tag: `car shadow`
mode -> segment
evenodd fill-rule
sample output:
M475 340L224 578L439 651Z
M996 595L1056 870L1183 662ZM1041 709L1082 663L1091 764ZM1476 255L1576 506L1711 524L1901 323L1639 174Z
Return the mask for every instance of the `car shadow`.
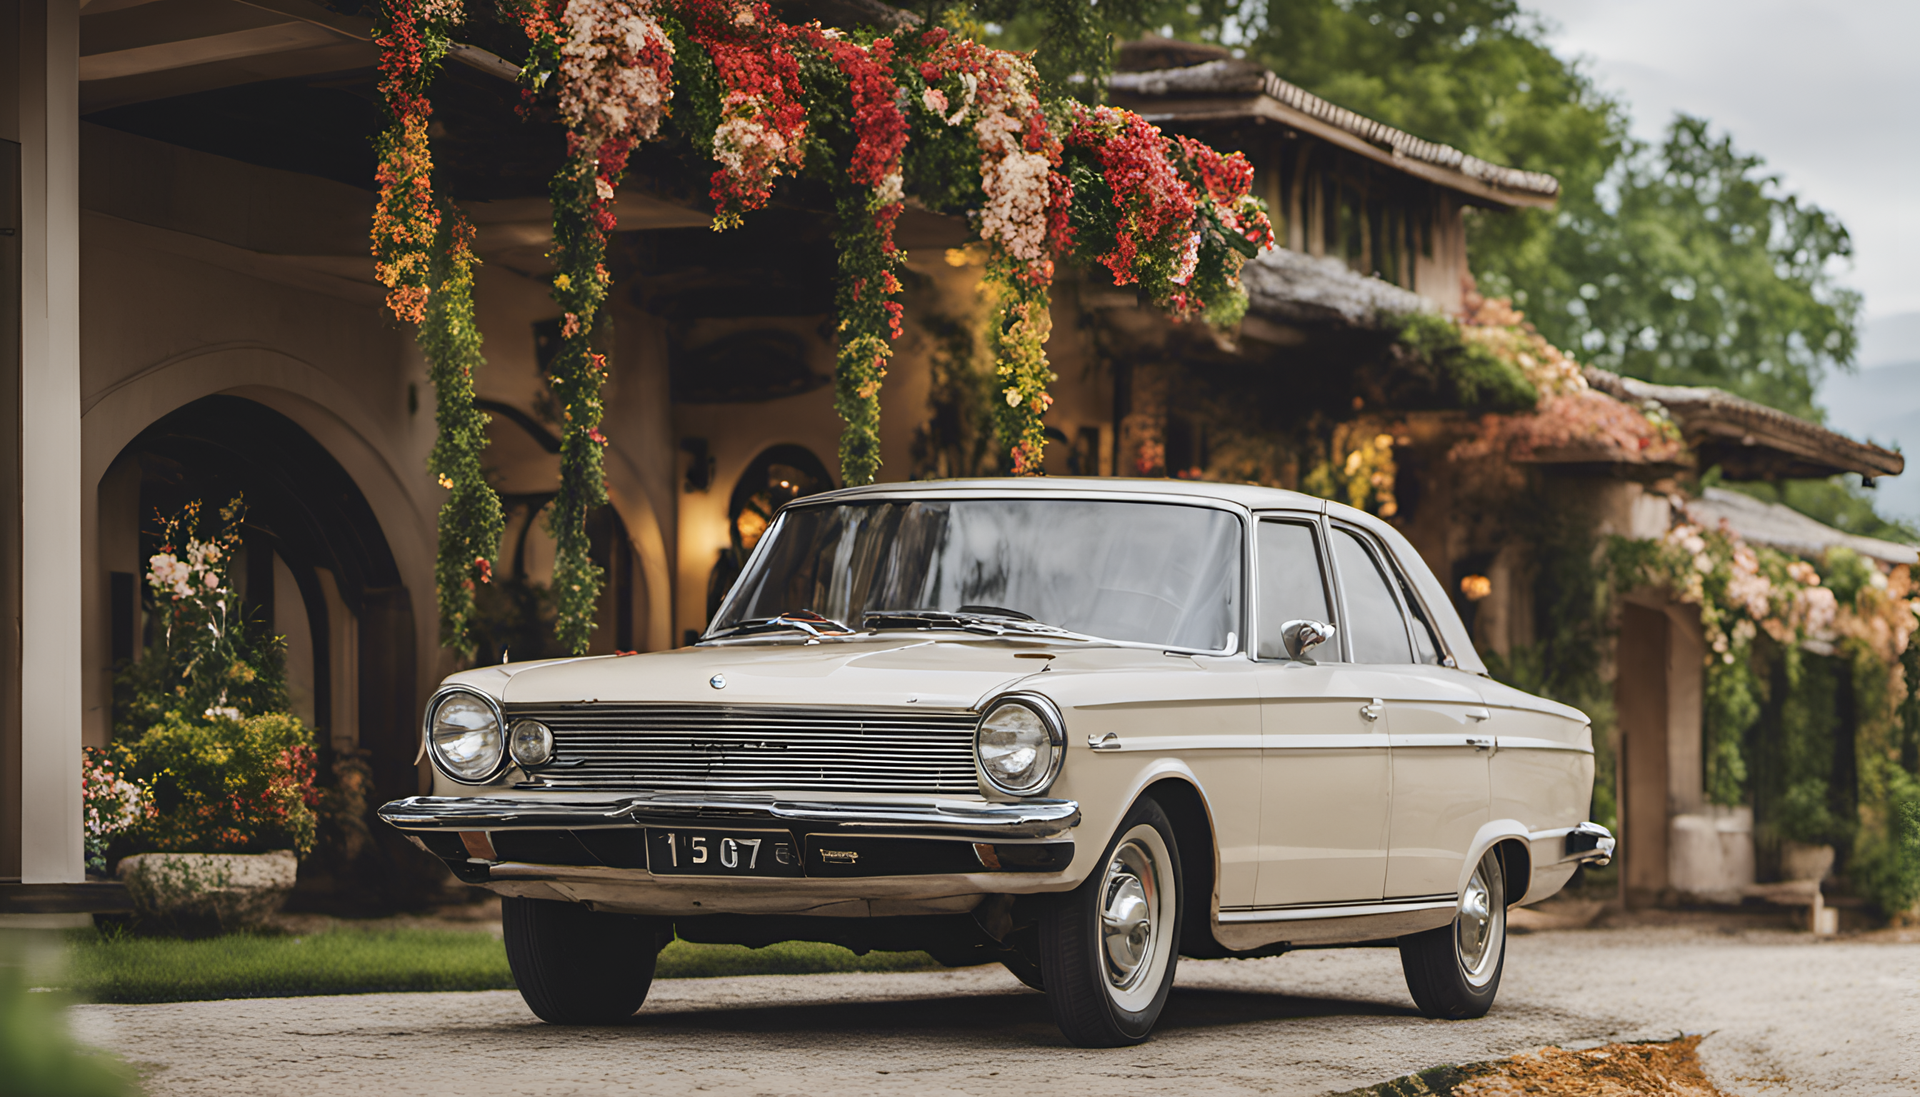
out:
M876 1001L811 1002L788 1005L775 1002L748 1006L681 1008L670 1004L644 1008L625 1027L666 1032L798 1033L953 1032L978 1036L995 1032L1047 1043L1060 1043L1045 996L1023 991L998 994L976 994ZM1164 1034L1189 1029L1201 1030L1246 1024L1334 1017L1418 1017L1418 1012L1409 1005L1354 999L1176 987L1157 1027Z

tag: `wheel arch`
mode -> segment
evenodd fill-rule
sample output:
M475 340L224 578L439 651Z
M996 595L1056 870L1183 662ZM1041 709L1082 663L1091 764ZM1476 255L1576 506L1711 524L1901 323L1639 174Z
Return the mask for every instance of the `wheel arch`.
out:
M1509 907L1522 903L1532 886L1532 860L1529 829L1515 819L1496 819L1481 827L1470 847L1468 856L1462 863L1455 893L1462 893L1475 868L1487 853L1492 852L1498 858L1508 893L1504 899Z
M1179 948L1182 955L1204 958L1228 955L1215 940L1211 931L1217 913L1218 848L1212 816L1207 800L1197 785L1180 775L1163 775L1140 791L1140 798L1151 796L1163 809L1174 826L1177 849L1182 871L1182 930Z

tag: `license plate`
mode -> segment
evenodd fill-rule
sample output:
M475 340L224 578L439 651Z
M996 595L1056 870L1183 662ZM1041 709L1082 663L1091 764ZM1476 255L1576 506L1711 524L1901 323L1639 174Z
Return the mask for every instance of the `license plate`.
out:
M759 831L651 828L647 829L648 868L654 875L701 875L799 877L803 872L790 833L783 831Z

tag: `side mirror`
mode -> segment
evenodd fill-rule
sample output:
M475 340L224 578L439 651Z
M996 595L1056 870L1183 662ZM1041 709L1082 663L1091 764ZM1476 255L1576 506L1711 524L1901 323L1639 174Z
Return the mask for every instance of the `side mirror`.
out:
M1288 657L1296 661L1310 663L1314 661L1309 654L1311 650L1334 639L1338 631L1333 625L1317 621L1300 619L1287 621L1281 626L1281 640Z

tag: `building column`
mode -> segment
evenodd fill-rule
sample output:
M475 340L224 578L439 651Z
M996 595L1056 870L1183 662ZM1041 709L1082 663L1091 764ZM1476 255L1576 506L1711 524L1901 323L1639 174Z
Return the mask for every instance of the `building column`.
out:
M21 620L20 873L23 884L79 882L84 878L81 799L82 649L82 493L92 488L82 483L79 330L78 0L48 0L19 4L19 115L21 146L21 366L20 393Z

